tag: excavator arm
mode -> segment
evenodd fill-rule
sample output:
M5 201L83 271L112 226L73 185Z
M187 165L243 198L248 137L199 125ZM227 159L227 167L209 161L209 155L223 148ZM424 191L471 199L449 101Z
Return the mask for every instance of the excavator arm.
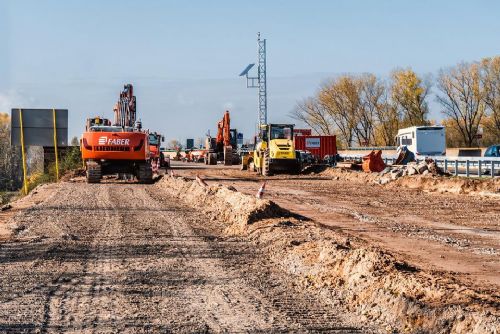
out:
M119 100L118 101L113 108L115 116L115 120L114 125L124 127L134 127L136 120L136 98L133 94L133 86L130 84L125 84L123 90L120 94Z
M226 111L224 115L222 120L218 122L217 126L218 128L216 140L216 144L224 146L230 146L231 145L230 138L231 140L230 127L230 118L229 111Z

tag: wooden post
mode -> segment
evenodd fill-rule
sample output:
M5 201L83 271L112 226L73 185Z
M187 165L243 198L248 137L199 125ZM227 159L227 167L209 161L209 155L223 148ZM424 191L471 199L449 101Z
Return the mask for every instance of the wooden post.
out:
M26 158L24 140L24 130L23 126L22 109L18 109L19 111L20 125L21 143L22 153L23 173L23 182L24 194L26 195L28 194L27 173Z
M56 174L56 181L59 181L59 173L58 154L57 137L56 118L56 113L55 108L52 109L53 113L53 131L54 135L53 135L55 154Z

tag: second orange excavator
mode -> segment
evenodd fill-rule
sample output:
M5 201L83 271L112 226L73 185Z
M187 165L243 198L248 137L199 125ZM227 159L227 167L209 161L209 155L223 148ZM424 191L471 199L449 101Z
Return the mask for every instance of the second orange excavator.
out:
M230 116L229 111L226 111L221 121L218 122L217 127L217 136L214 138L207 136L205 144L206 153L204 159L205 164L213 165L217 164L217 161L223 161L225 165L239 164L239 157L236 153L237 145L237 137L238 133L236 129L230 129Z

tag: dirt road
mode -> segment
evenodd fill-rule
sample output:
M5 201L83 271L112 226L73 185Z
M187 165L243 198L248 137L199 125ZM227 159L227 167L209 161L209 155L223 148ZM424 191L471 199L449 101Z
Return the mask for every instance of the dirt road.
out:
M327 171L323 173L291 176L287 175L277 175L266 179L267 183L265 197L292 211L313 219L324 227L362 238L369 244L399 255L406 261L422 269L451 273L467 285L497 296L500 288L500 214L499 199L469 195L430 193L403 187L386 187L363 181L363 174L358 181L356 175L345 176L335 171ZM220 183L234 186L237 190L254 195L264 179L251 172L241 171L236 166L228 167L220 166L208 168L200 164L179 163L174 166L176 174L192 177L197 174L201 175L209 184Z
M327 305L318 297L305 291L298 291L293 282L271 264L255 245L243 239L222 237L218 224L201 213L158 191L154 186L122 183L89 185L84 183L62 183L49 187L42 198L17 213L13 219L16 227L14 236L0 245L0 332L20 333L25 332L49 333L60 332L108 333L167 332L298 332L321 331L345 333L356 332L371 332L369 328L360 328L355 318L340 306Z

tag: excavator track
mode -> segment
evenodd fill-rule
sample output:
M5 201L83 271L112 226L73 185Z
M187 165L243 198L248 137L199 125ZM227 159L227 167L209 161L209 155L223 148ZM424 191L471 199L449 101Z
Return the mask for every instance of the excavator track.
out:
M87 165L86 174L87 183L99 183L102 177L102 172L101 165L98 163L94 161L89 161L91 162L87 162L86 167Z
M233 162L233 158L232 147L230 146L225 146L224 149L223 153L224 155L224 165L227 166L231 166Z
M140 183L150 184L153 183L153 173L152 168L150 164L144 163L145 164L140 164L137 171L137 178Z

